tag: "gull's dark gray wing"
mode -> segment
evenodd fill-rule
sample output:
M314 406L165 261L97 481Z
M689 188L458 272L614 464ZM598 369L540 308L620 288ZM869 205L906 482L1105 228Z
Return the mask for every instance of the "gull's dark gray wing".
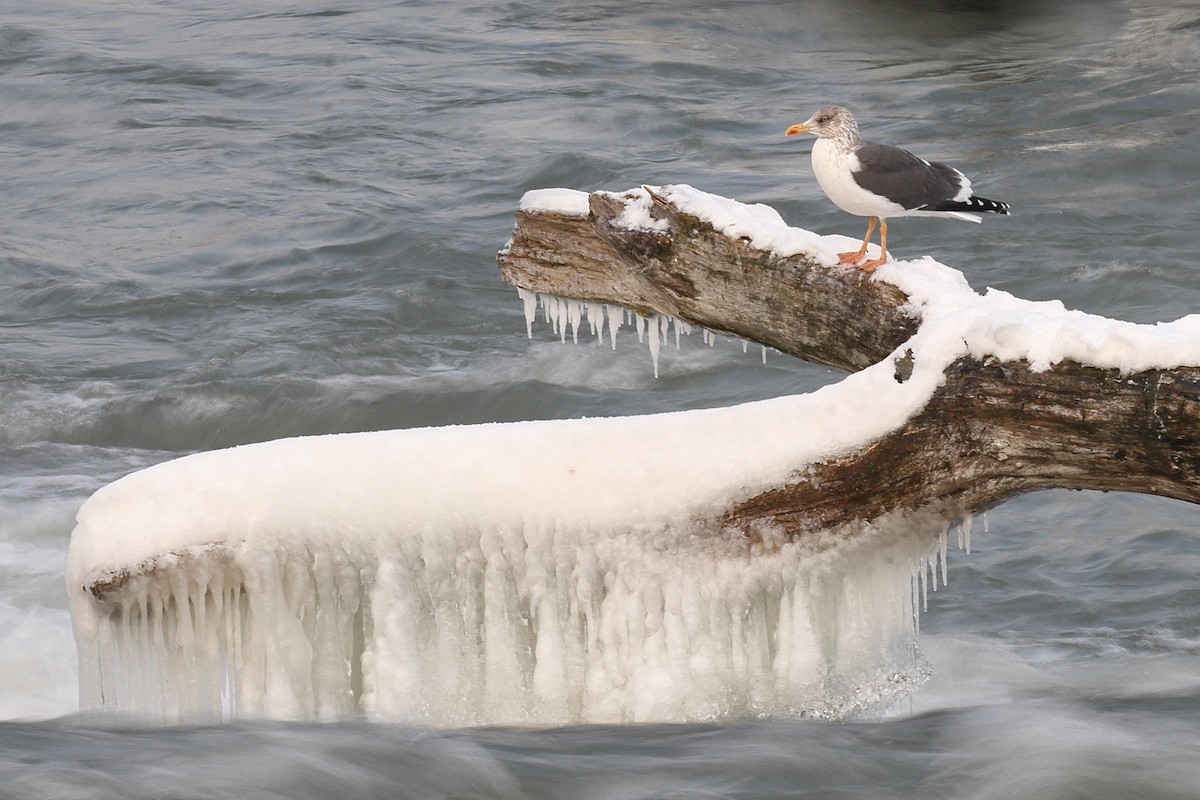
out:
M883 196L909 210L934 209L940 204L953 199L967 182L962 173L947 165L936 162L928 163L906 150L897 147L869 142L865 142L855 151L862 168L852 174L857 184L868 191Z

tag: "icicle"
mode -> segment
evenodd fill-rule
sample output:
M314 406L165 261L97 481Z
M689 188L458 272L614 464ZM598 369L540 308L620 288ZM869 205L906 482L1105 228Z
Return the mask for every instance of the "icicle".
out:
M748 351L748 346L749 342L745 339L741 339L742 348L743 350L743 354L746 354Z
M560 341L565 342L566 331L566 327L564 323L565 309L565 301L554 295L543 295L543 300L547 323L551 325L554 333L560 335Z
M639 340L641 337L641 329L644 324L648 323L649 333L647 340L652 360L654 375L657 380L659 375L658 362L662 338L660 334L660 323L662 319L661 315L655 315L652 319L648 320L639 316Z
M611 348L615 351L616 347L616 339L617 333L622 325L624 314L622 308L607 304L605 304L605 312L607 317L611 344Z
M605 320L605 313L603 309L600 305L593 303L589 303L584 306L590 330L595 334L598 343L602 343Z
M927 558L923 555L920 560L920 579L922 602L922 610L927 613L928 611L928 588L927 565Z
M962 532L966 553L971 554L971 535L973 519L972 515L967 514L960 521L960 528Z
M578 336L583 313L582 303L577 300L571 299L567 301L567 317L572 330L573 343L578 344Z
M536 316L537 300L537 293L518 287L518 293L522 302L527 331L527 337L532 340L532 325Z
M689 323L677 318L675 320L676 344L676 348L679 349L680 343L680 334L681 330L684 335L690 335L692 331L692 327Z
M560 341L565 343L570 318L569 313L569 303L571 302L564 298L556 298L556 331L560 336Z
M668 335L672 318L668 315L658 315L658 334L664 344L668 342Z
M918 578L916 574L912 574L910 580L910 598L912 617L914 628L919 635L920 613L920 609L918 593Z
M761 347L761 353L762 363L765 365L767 362L767 348L764 344Z
M565 341L565 329L562 325L561 300L556 296L548 296L547 300L548 304L548 310L552 332L560 336L560 341Z
M947 563L948 549L948 527L944 527L939 536L939 552L941 564L941 576L943 588L948 585L948 567Z
M644 343L648 320L640 314L635 314L635 323L639 343Z

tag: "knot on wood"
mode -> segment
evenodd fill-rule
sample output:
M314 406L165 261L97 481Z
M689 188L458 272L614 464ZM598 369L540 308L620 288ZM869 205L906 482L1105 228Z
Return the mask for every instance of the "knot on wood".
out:
M646 261L667 262L672 258L674 246L674 237L672 233L653 230L622 227L604 221L604 238L617 244L619 252L627 258L632 258L634 263Z
M894 361L895 370L894 375L896 382L902 384L911 378L914 367L914 355L912 349L910 348L905 351L903 356L897 357Z

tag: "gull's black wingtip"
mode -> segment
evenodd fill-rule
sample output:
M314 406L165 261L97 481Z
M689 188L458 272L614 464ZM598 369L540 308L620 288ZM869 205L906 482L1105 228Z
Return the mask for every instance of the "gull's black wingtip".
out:
M1010 215L1010 207L1008 203L973 196L963 201L945 201L935 206L932 210L944 211L983 212L1004 215Z

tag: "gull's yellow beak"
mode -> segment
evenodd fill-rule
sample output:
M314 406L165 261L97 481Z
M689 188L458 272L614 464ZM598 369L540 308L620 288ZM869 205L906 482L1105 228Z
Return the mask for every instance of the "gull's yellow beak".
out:
M802 123L791 125L785 132L785 136L790 136L811 131L810 127L806 124Z

